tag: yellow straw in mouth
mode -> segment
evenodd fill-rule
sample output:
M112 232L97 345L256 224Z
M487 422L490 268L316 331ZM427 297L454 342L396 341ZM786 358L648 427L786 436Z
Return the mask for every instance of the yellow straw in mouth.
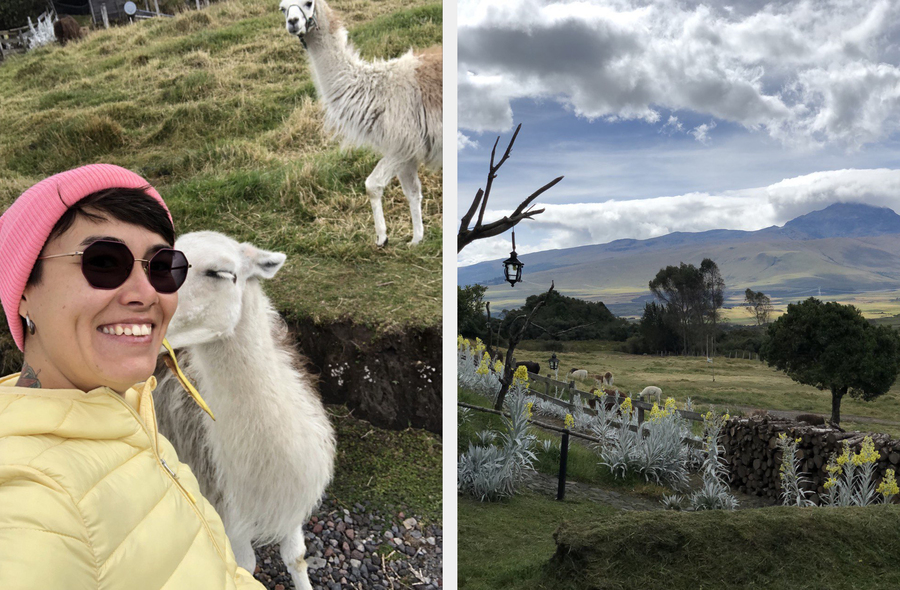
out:
M174 372L177 379L184 388L191 396L198 405L215 421L215 417L207 404L196 389L185 376L178 365L176 357L173 349L165 337L162 342L169 355L167 361L171 360L171 363L167 362L167 366Z

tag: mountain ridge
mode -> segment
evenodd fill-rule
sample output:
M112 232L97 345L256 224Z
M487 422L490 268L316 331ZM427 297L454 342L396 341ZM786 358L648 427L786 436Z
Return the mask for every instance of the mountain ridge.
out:
M862 204L835 203L828 207L799 216L780 226L772 226L754 231L716 229L703 232L677 232L644 240L622 239L607 243L544 251L519 256L525 264L525 282L514 290L504 285L499 260L458 268L458 285L478 283L489 287L488 299L510 302L523 301L527 295L544 291L552 279L563 294L593 300L602 300L613 309L625 304L631 314L635 306L650 298L647 284L661 267L682 262L698 265L705 256L716 261L725 278L727 287L733 296L748 287L781 297L804 293L846 293L900 289L900 216L891 209Z

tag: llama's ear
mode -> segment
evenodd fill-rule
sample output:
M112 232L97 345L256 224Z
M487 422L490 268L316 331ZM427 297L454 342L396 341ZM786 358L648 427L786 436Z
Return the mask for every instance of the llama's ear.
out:
M248 278L269 279L275 276L283 265L287 256L283 253L267 251L246 243L242 245L244 261Z

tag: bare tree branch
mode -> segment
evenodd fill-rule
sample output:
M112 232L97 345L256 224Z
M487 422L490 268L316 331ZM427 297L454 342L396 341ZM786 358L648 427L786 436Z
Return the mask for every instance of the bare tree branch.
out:
M530 324L532 319L537 311L549 297L554 290L554 282L551 280L551 285L547 292L535 304L529 314L518 316L511 321L509 328L509 341L507 349L503 376L500 381L501 383L501 389L497 396L495 405L495 409L501 410L506 395L512 383L515 369L513 360L515 348L521 340ZM524 317L526 320L518 331L514 331L513 326L514 322Z
M473 241L499 235L512 228L524 219L530 219L546 210L542 209L535 210L529 206L539 196L562 180L563 176L558 177L544 185L520 203L513 214L485 225L483 221L493 182L500 168L510 156L512 148L521 127L519 123L504 153L499 161L495 164L496 151L499 140L499 135L492 149L489 170L485 187L478 190L466 214L462 217L458 234L458 252ZM479 213L477 221L473 229L468 228L477 210Z

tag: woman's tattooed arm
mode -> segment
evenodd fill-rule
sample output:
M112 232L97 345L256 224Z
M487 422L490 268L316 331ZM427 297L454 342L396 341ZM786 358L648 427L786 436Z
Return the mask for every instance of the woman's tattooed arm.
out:
M16 387L41 388L41 384L38 378L38 373L30 366L26 362L23 366L20 376L16 383Z

